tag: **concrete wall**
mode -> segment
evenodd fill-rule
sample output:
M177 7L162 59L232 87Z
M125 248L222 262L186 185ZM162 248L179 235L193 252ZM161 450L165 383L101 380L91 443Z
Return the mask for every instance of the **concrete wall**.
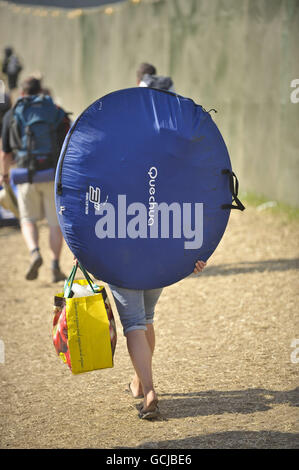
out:
M291 103L291 94L299 99L299 81L297 94L290 82L299 78L298 45L299 41L299 0L129 0L89 10L71 10L22 7L0 2L0 46L13 45L22 58L25 66L23 76L39 69L45 77L44 84L50 87L66 109L78 114L94 100L113 90L135 86L136 80L135 71L140 62L146 61L156 64L159 73L172 75L178 93L192 98L207 109L214 108L219 112L213 116L227 144L234 169L238 176L241 189L254 191L267 197L299 206L299 103Z

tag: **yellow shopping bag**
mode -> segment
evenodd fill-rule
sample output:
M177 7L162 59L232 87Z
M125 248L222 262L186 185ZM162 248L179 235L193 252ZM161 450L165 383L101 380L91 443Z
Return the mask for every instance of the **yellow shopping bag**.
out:
M89 276L83 267L76 261L70 276L66 282L64 292L56 295L54 299L53 343L57 353L70 368L73 374L77 374L94 370L113 367L113 358L115 350L117 338L116 327L113 314L106 290L103 286L98 286L92 282ZM72 297L74 291L76 286L80 286L87 294L79 297ZM78 265L86 277L82 280L74 280ZM89 287L89 291L83 288Z

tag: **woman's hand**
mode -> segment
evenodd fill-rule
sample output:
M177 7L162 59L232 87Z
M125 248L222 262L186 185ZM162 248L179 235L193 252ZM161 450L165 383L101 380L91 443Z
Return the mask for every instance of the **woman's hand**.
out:
M195 267L193 272L196 274L199 274L197 273L202 272L205 267L207 263L203 261L200 260L195 263Z

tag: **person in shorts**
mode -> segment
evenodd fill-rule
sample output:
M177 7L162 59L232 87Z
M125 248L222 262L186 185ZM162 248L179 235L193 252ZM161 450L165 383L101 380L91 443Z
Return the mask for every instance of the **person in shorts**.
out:
M37 278L39 269L43 262L39 246L39 234L37 222L46 218L49 228L49 245L52 261L51 259L52 282L57 282L65 279L65 275L61 270L59 264L63 241L63 237L61 232L56 213L54 191L54 181L46 182L28 182L17 185L17 195L20 218L20 223L22 234L31 256L30 264L25 274L25 278L30 281ZM0 178L0 183L10 181L9 170L17 158L11 146L10 131L12 119L13 108L5 114L3 119L2 138L2 151L1 155L2 171ZM31 97L39 95L42 90L40 80L30 77L22 83L21 90L22 97ZM59 135L64 138L68 129L64 120L60 123Z
M155 308L163 289L161 288L156 289L138 290L123 288L110 284L108 285L113 295L123 329L123 332L127 342L127 347L135 372L133 379L127 386L127 390L131 393L134 398L143 398L143 402L138 414L140 419L154 419L159 417L160 413L158 405L158 397L153 384L152 359L155 347L155 339L154 318ZM200 260L195 263L194 273L197 274L204 270L206 262Z

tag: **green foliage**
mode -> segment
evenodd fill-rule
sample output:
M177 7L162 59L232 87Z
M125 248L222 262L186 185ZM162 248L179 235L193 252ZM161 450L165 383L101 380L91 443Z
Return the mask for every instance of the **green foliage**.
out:
M241 201L245 206L249 206L254 207L258 210L261 211L269 212L276 215L281 216L285 218L289 221L299 222L299 208L291 206L285 203L269 199L261 195L257 194L253 192L240 192L239 196Z

